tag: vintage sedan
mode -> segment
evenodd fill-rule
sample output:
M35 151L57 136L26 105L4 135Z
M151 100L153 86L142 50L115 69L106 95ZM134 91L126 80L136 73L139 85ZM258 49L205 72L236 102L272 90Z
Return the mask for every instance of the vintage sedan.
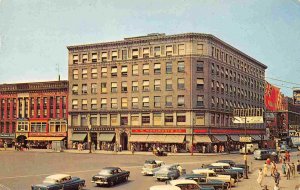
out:
M243 175L236 171L232 171L231 169L225 169L219 166L207 166L206 168L214 171L215 173L223 175L230 175L231 177L232 178L236 180L237 181L241 178L242 178Z
M227 184L224 181L211 179L207 179L206 176L205 176L201 174L187 174L180 176L179 180L180 179L187 179L196 181L200 186L201 187L214 187L215 190L227 190L229 188Z
M45 178L42 184L32 185L31 188L33 190L62 190L60 189L67 190L82 190L85 185L85 180L81 179L77 177L71 177L70 175L66 174L54 174L56 175L52 175Z
M197 184L198 183L193 180L185 179L179 179L175 180L169 181L169 184L173 185L171 186L176 186L180 188L182 190L215 190L214 187L202 187Z
M181 190L179 187L173 186L169 184L165 184L167 185L158 185L152 186L148 189L151 190Z
M169 165L165 165L161 166L161 168L156 172L155 172L153 177L160 181L160 180L177 179L183 172L181 171L183 171L182 167L178 164L171 164Z
M152 160L146 160L142 169L142 172L140 172L144 175L154 175L155 172L159 170L161 166L165 164L163 161L156 160L150 159Z
M239 176L237 177L241 178L242 177L244 173L244 169L242 168L235 167L231 167L230 164L226 163L213 163L209 165L219 167L221 167L225 169L227 171L232 172L239 173Z
M218 163L226 163L230 164L231 167L236 167L244 169L246 168L246 165L245 164L237 163L233 162L235 161L229 160L219 160L215 162ZM249 165L247 168L249 172Z
M96 175L92 177L92 181L90 182L94 183L98 186L105 185L112 186L118 183L127 181L131 172L123 170L118 167L107 167L105 168L104 168Z
M228 187L229 186L235 186L235 180L229 175L221 175L217 174L212 170L201 168L196 169L192 170L192 173L197 174L201 174L205 176L206 176L207 179L213 179L222 181L226 183Z

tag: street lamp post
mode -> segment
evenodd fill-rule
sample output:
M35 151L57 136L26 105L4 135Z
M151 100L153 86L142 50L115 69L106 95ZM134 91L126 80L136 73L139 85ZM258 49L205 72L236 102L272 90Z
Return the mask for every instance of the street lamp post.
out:
M91 148L91 128L90 115L88 115L88 139L89 149L89 153L92 153Z
M192 135L191 139L192 137L191 142L191 156L193 156L194 147L194 143L193 138L194 140L193 135L194 137L194 131L195 119L193 116L192 121Z
M245 166L245 179L248 179L248 172L247 157L247 142L244 143L245 152L244 156ZM247 135L247 131L246 127L248 126L246 126L247 122L247 118L245 114L245 128L244 126L245 132L245 138Z

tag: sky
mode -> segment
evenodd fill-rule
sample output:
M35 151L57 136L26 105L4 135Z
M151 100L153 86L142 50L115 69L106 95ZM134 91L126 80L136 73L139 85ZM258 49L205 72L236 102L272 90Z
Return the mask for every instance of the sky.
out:
M122 40L123 38L144 35L151 33L160 33L173 34L189 32L207 33L212 34L268 66L266 73L266 80L278 86L285 95L292 96L292 87L300 87L300 0L191 0L78 0L0 0L0 84L5 83L27 82L57 80L58 68L62 79L67 80L68 63L66 46L93 43ZM294 84L282 82L283 80Z

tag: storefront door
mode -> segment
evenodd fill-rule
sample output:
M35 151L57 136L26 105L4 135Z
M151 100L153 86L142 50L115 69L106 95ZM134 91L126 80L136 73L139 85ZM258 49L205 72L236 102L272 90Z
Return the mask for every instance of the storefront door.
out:
M120 134L120 144L122 145L122 149L124 150L128 150L128 137L127 133L124 132Z

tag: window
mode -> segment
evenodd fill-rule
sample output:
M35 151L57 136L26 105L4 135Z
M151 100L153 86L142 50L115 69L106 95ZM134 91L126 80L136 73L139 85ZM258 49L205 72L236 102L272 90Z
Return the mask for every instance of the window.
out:
M180 107L184 107L185 105L184 99L184 95L178 95L177 100L177 106Z
M74 70L73 71L73 79L76 80L78 79L78 70L76 69Z
M150 115L148 114L142 114L142 124L145 125L150 125Z
M149 107L149 96L144 96L143 99L142 103L143 101L143 107Z
M117 109L118 108L117 103L117 98L111 98L111 108L113 109Z
M101 93L107 93L107 84L105 83L101 83Z
M95 110L96 108L97 110L97 99L91 99L91 109Z
M202 55L203 53L203 44L197 44L197 53Z
M177 88L183 90L184 90L185 86L184 83L184 79L183 78L179 78L178 81L178 83Z
M82 79L87 79L88 78L87 75L87 69L82 69Z
M124 115L121 115L121 125L123 126L126 125L124 126L128 125L128 116Z
M185 45L183 44L179 44L178 47L178 54L180 55L184 55L185 53Z
M168 90L172 90L172 79L166 79L166 88L167 92Z
M166 48L166 56L172 56L173 50L173 46L171 45L167 45Z
M156 79L155 81L154 79L154 91L160 91L161 89L161 80L160 79Z
M217 65L216 68L216 74L219 75L219 69L220 71L219 66L220 65Z
M46 122L31 122L30 124L31 128L31 132L46 132L46 128L47 124Z
M185 70L185 66L183 61L179 61L178 64L178 72L184 72Z
M78 57L78 55L73 55L73 64L78 64L79 55Z
M100 115L100 125L103 126L107 126L108 124L107 115Z
M111 75L112 77L116 77L117 75L117 66L112 66L111 69Z
M197 98L197 107L203 107L204 105L204 99L203 101L204 97L203 95L198 95Z
M111 85L111 92L116 93L117 91L117 82L112 82Z
M219 91L220 88L219 83L217 80L216 85L216 91Z
M108 77L107 76L107 67L102 67L101 70L101 76L104 78Z
M107 108L107 99L106 98L102 98L101 101L101 108Z
M116 61L118 57L118 52L116 51L112 51L112 61Z
M87 54L83 54L82 57L82 63L87 63L88 59L88 55Z
M155 63L154 66L154 74L160 74L161 72L161 64L159 63Z
M98 58L97 53L92 53L92 62L97 62Z
M84 99L82 101L82 108L83 110L87 110L87 101L88 100Z
M228 75L229 77L228 69L226 69L225 72L225 78L228 79L229 78Z
M185 123L186 121L186 115L184 114L178 114L177 117L177 123Z
M149 64L144 64L143 67L143 74L145 75L149 75Z
M160 57L161 53L161 50L160 46L156 46L155 48L154 46L154 56L156 57Z
M66 132L67 130L67 123L64 121L49 121L49 128L50 132Z
M128 108L128 99L124 97L125 98L121 98L121 107L124 108Z
M215 86L214 80L212 80L211 83L211 90L214 91L215 89L214 85Z
M127 83L128 82L125 81L121 82L121 92L127 92Z
M224 77L224 67L221 67L221 77Z
M159 96L154 96L154 107L156 108L160 108L161 106L161 97Z
M165 121L165 124L168 125L173 125L173 115L171 114L165 114L165 119L164 117Z
M224 93L224 83L221 83L221 93Z
M211 125L215 125L215 114L211 114Z
M132 59L138 59L138 53L139 55L138 49L132 49Z
M196 123L194 124L199 125L205 125L205 117L204 113L196 113Z
M73 99L72 102L72 109L78 109L78 100L77 99Z
M211 99L211 107L215 107L215 101L213 96Z
M97 115L91 115L90 118L90 124L93 126L97 126Z
M92 68L91 71L91 78L93 79L97 79L97 75L98 77L97 73L98 75L97 68Z
M166 74L168 74L172 73L172 62L167 62L166 65Z
M214 69L214 63L211 63L211 72L213 75L214 72L215 67Z
M197 90L203 90L204 88L204 79L202 78L197 78L197 87L196 85Z
M116 114L110 114L110 120L111 126L118 126L118 115Z
M154 113L153 116L153 125L156 126L162 125L161 124L161 114L159 113Z
M132 65L132 74L133 76L137 76L138 74L138 65Z
M97 94L97 84L96 83L92 83L91 86L91 93L93 94Z
M143 58L149 58L149 54L150 54L149 48L143 48Z
M121 69L121 76L127 76L128 69L127 66L122 66Z
M197 61L196 70L196 72L203 72L204 70L204 62L202 61Z
M72 87L72 93L73 95L77 95L78 93L78 84L74 84Z
M137 97L133 97L132 100L132 108L138 108L138 98Z
M87 92L87 84L82 84L82 94L87 94L88 90Z
M145 91L145 92L150 90L149 87L149 80L144 80L143 83L143 91Z
M122 60L127 60L127 50L122 50Z
M107 52L102 52L101 56L101 60L102 62L106 62L107 60L108 55Z
M134 92L138 92L138 81L133 81L132 84L132 91Z
M139 116L140 115L131 115L131 124L132 126L136 126L140 125Z

